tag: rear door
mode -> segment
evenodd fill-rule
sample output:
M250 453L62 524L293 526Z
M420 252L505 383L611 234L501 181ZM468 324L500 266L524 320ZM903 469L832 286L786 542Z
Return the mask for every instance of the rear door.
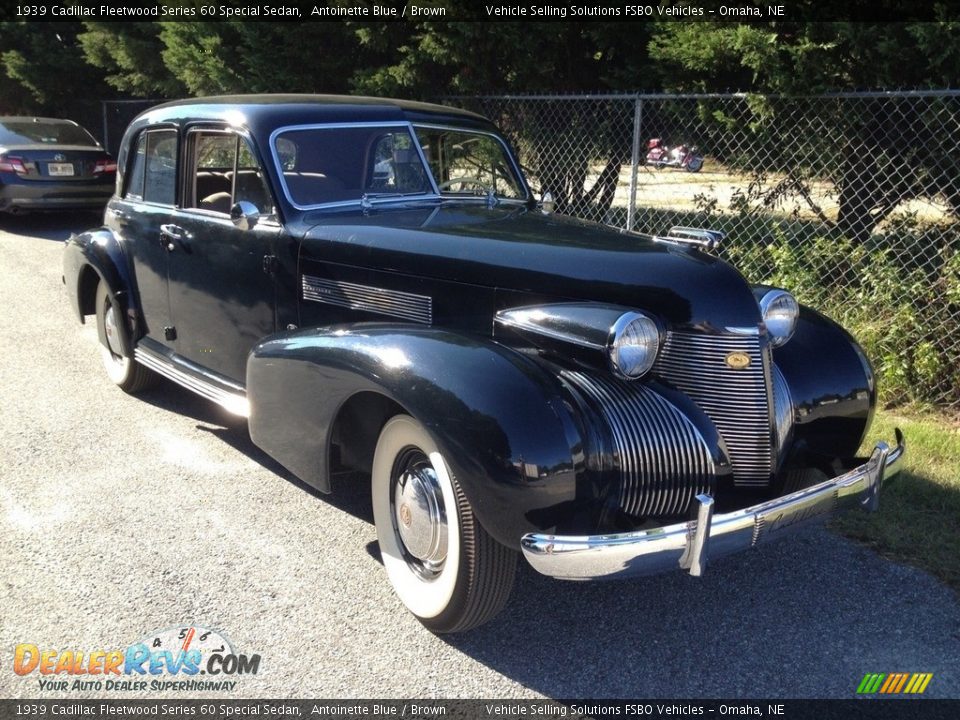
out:
M172 347L171 319L168 295L168 242L164 235L162 228L169 223L176 197L176 163L178 144L177 130L172 127L142 131L129 155L124 187L119 198L111 201L105 215L105 221L121 239L131 258L139 299L145 322L147 337Z

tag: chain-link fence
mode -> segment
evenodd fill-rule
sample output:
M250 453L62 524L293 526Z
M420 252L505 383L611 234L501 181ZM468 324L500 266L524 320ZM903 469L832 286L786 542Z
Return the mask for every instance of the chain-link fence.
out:
M559 211L637 231L664 234L674 225L709 227L728 234L719 252L737 266L749 280L781 285L846 326L866 348L881 377L881 395L886 402L920 401L960 410L960 91L923 91L790 97L753 95L505 96L443 99L492 118L512 140L535 191L552 193Z

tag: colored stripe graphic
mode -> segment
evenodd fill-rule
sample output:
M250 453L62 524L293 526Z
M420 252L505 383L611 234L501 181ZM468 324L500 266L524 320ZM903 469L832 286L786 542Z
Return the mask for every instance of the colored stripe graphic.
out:
M867 673L863 677L856 690L856 694L923 694L933 677L933 673Z

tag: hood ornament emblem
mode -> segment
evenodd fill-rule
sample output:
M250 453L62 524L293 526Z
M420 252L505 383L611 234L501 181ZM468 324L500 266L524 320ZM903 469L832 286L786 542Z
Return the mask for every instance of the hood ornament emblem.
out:
M747 368L751 363L751 357L746 353L738 351L728 353L724 361L728 367L735 370L739 370Z

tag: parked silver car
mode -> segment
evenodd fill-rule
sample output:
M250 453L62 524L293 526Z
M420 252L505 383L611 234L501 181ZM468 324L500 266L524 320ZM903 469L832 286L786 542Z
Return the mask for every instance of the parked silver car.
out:
M31 210L94 209L102 208L113 193L116 173L116 162L84 128L69 120L35 117L0 117L0 212L15 213Z

